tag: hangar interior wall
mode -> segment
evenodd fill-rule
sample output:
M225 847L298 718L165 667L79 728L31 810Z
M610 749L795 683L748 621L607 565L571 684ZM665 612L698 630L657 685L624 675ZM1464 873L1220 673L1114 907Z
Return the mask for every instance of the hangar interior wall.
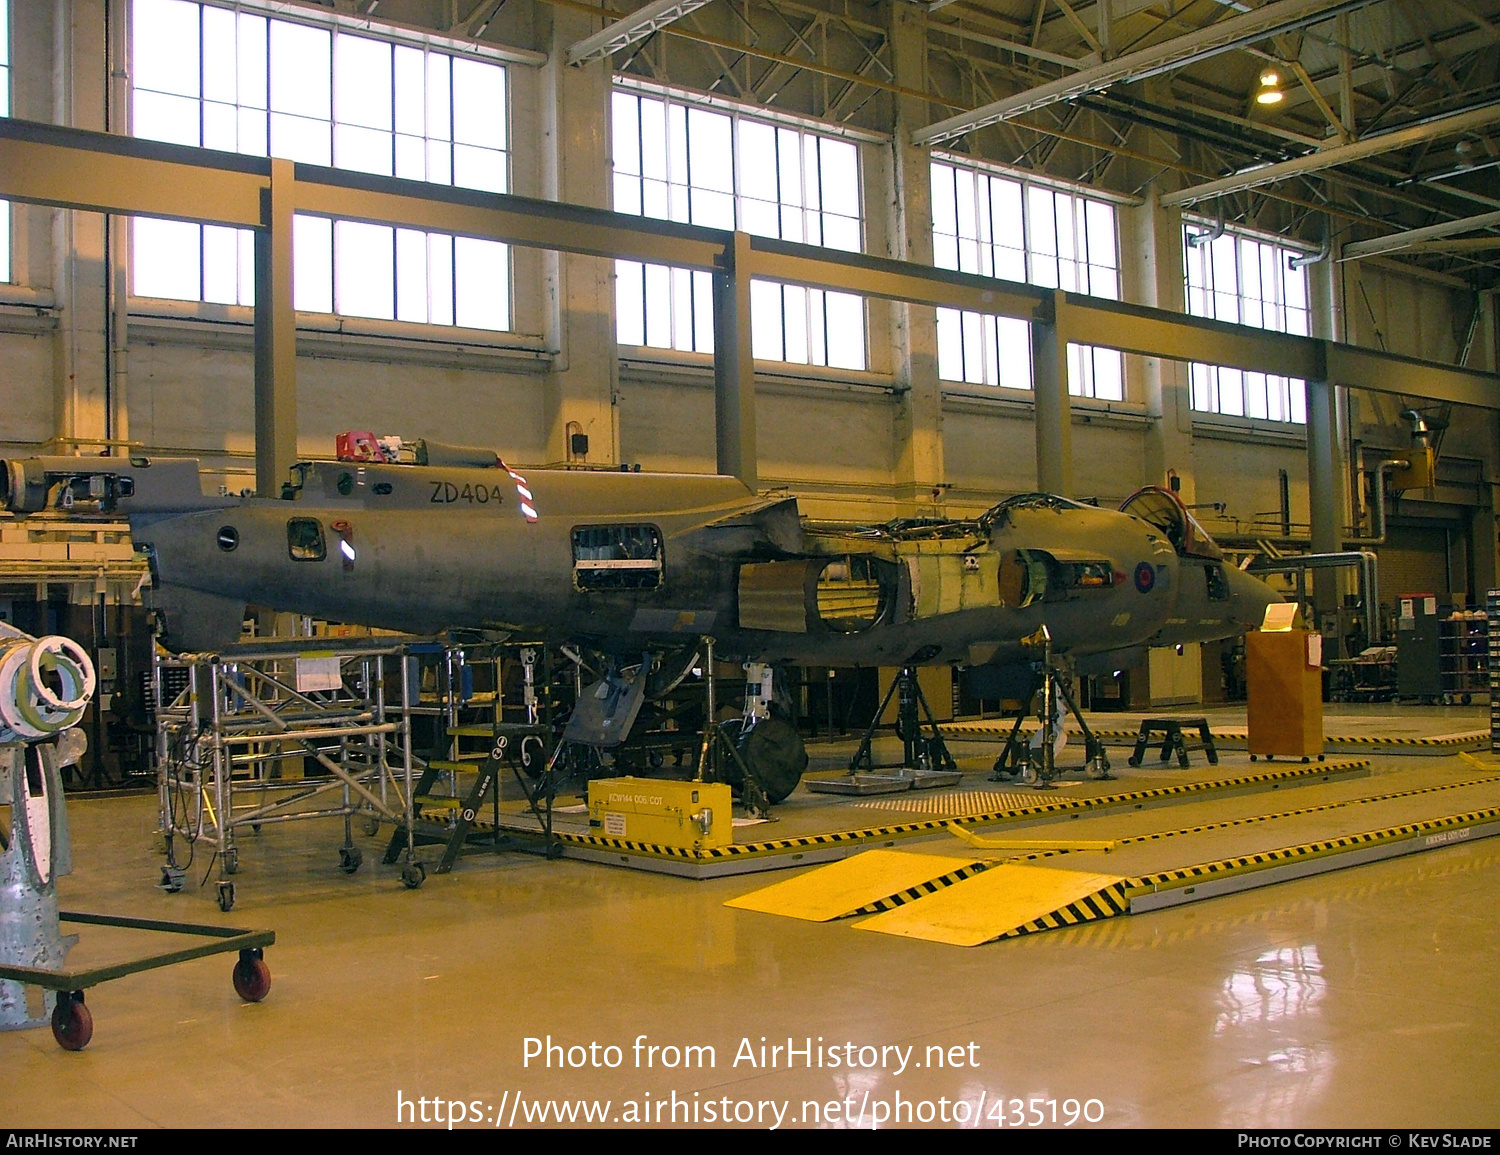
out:
M618 347L614 339L614 267L608 260L512 250L513 332L496 334L345 318L298 316L299 452L330 457L336 431L352 428L492 446L518 464L566 461L570 431L588 434L587 463L709 473L714 467L712 369L706 356ZM105 440L140 442L147 454L195 454L233 490L254 483L251 315L243 308L120 298L130 230L93 214L15 206L14 284L0 286L0 442L12 453L49 442L94 453ZM867 308L868 369L859 372L757 362L760 474L764 486L794 489L812 516L866 518L930 512L970 513L1036 484L1033 412L1026 394L937 381L931 310L871 301ZM1293 525L1310 520L1304 427L1193 413L1184 365L1127 357L1125 401L1073 400L1075 495L1115 503L1139 485L1175 477L1190 504L1223 503L1202 515L1214 531L1254 536L1277 521L1285 470ZM561 63L567 45L596 29L587 14L538 3L523 23L549 63L509 68L513 192L610 207L610 77L606 61L573 68ZM1374 260L1314 267L1314 332L1429 358L1457 360L1467 338L1467 365L1496 369L1496 304L1434 274L1420 277ZM17 116L93 129L107 129L106 8L119 20L124 0L63 0L13 6L13 112ZM891 141L861 144L867 252L929 258L931 224L925 153L905 145L899 101ZM1413 524L1479 517L1478 541L1492 543L1497 425L1489 412L1450 411L1439 487L1398 505ZM1119 210L1121 281L1126 300L1182 308L1182 218L1147 191ZM1354 391L1340 402L1341 439L1351 471L1407 443L1398 399ZM1345 525L1369 533L1368 510L1353 484L1346 496ZM1494 549L1476 549L1477 581L1494 580ZM903 66L903 5L891 7L898 70Z

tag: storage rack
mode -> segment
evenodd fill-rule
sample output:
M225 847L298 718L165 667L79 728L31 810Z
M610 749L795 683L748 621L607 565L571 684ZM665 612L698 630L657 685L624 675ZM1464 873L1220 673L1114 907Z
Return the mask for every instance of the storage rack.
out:
M1444 703L1462 702L1467 705L1475 696L1488 694L1490 690L1489 659L1490 650L1489 629L1486 611L1456 610L1440 620L1439 651L1439 665Z
M1489 682L1491 746L1492 752L1500 753L1500 664L1491 663L1488 674ZM1486 605L1488 624L1488 639L1492 652L1500 641L1500 589L1487 590Z

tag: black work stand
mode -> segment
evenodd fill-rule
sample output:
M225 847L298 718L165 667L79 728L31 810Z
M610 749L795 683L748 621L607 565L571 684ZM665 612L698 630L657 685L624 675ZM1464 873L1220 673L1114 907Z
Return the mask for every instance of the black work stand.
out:
M514 832L501 829L499 778L508 764L541 827L542 842L549 857L556 857L552 826L552 804L556 793L555 752L538 777L529 781L524 771L521 755L526 739L536 738L544 750L552 735L549 727L540 724L520 723L498 723L494 726L489 752L484 761L476 764L477 776L471 788L462 799L429 793L447 769L429 765L424 771L413 796L413 809L445 809L456 813L449 822L435 822L418 817L413 824L412 848L424 845L444 845L444 851L434 873L448 874L467 845L482 846L497 850L511 842ZM397 827L383 857L383 863L393 864L407 847L406 829ZM487 800L492 806L492 825L488 832L475 831L476 824Z
M1159 752L1160 761L1167 763L1175 752L1181 768L1189 767L1189 751L1202 749L1211 765L1218 765L1218 754L1206 717L1149 717L1142 720L1129 763L1133 768L1142 765L1147 747L1156 744L1152 734L1159 733L1164 737ZM1183 732L1185 728L1198 730L1198 740L1188 741Z

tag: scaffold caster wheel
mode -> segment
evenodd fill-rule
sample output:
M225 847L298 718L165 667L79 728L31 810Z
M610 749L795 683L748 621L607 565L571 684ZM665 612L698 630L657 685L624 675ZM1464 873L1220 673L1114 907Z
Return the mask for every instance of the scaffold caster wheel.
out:
M238 853L236 849L231 848L223 853L223 865L225 873L231 875L236 874L238 869Z
M406 865L401 871L400 878L405 887L409 889L418 889L425 880L425 868L422 863L414 861Z
M235 884L228 881L220 881L217 887L217 902L221 911L227 913L233 908L235 900Z
M558 860L564 857L564 845L559 841L554 840L547 845L545 856L548 860Z
M363 861L363 854L358 848L350 847L341 847L339 851L339 869L346 874L352 874L358 871Z
M257 949L242 951L232 973L232 980L235 991L245 1002L260 1002L266 997L271 987L271 976L269 968L261 955L261 951Z
M380 819L372 815L366 815L361 822L361 828L363 833L369 837L374 837L378 835L380 830Z
M1090 760L1087 770L1087 776L1096 780L1105 780L1109 778L1111 767L1108 758L1101 754Z
M168 893L178 893L183 889L185 877L185 871L175 866L162 866L161 871L161 879L158 886Z
M79 1051L86 1047L92 1036L93 1025L91 1013L85 1005L83 991L59 991L51 1021L52 1031L57 1042L64 1050Z
M1035 765L1028 761L1023 763L1017 768L1016 781L1025 785L1036 785L1040 779L1040 775Z

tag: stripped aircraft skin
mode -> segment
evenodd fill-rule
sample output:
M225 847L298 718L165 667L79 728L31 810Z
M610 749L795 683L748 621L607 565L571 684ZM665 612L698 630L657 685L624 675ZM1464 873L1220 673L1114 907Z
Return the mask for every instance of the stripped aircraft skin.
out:
M1230 565L1173 494L1148 486L1116 512L1045 494L1021 494L972 519L898 521L879 526L818 524L802 517L795 496L754 494L734 477L563 469L512 470L486 450L451 453L452 467L349 461L302 463L280 499L204 495L195 459L30 458L6 461L0 504L19 514L59 508L126 518L151 567L150 601L163 617L163 642L176 650L213 651L237 640L246 604L417 634L480 630L622 654L676 650L712 635L722 657L756 661L843 666L952 664L997 670L1030 660L1024 642L1046 624L1055 653L1089 673L1138 665L1146 647L1224 639L1257 627L1277 593Z

